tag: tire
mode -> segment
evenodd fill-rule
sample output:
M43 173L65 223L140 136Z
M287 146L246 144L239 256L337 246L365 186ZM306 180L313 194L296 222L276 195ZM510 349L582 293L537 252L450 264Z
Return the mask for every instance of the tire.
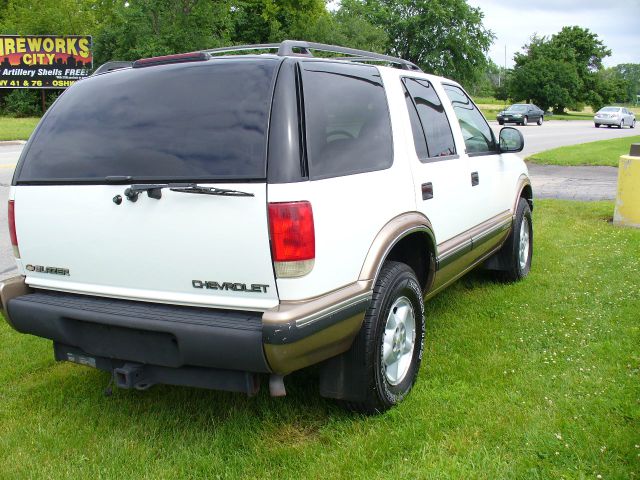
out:
M498 121L499 125L504 125L504 121Z
M533 251L533 231L531 210L526 199L520 197L516 211L516 216L512 230L504 245L498 253L500 263L502 267L496 274L502 281L513 282L521 280L527 276L531 267ZM523 247L526 243L526 251L523 251ZM525 234L526 238L522 239Z
M367 383L366 395L362 401L345 403L348 409L361 413L372 414L384 412L404 399L416 381L423 353L425 332L424 305L421 288L413 270L404 263L389 261L384 264L374 287L372 301L366 313L361 330L352 347L358 353L360 361L354 363L351 368L358 369L355 373Z
M624 120L620 120L622 121L618 124L618 128L620 129L623 128L624 124Z
M595 123L595 128L600 128L601 125L597 123Z
M635 128L636 122L636 120L634 119L631 124L630 128L632 129Z
M528 123L528 118L526 115L523 119L522 124L522 126L526 126Z
M540 116L537 121L537 125L540 126L542 125L544 120L543 121L543 116Z
M607 128L611 128L611 126L613 125L609 124L608 123Z

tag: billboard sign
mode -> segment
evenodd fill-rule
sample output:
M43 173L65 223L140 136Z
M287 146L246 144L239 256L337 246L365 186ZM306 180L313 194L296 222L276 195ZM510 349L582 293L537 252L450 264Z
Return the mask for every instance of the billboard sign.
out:
M0 35L0 88L31 88L42 89L46 88L63 89L71 85L77 81L90 75L93 62L91 36L60 36L42 35L34 36Z

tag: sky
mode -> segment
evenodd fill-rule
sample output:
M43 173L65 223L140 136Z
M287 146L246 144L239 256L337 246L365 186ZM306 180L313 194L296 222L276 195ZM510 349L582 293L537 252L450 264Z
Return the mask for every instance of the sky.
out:
M488 56L497 64L503 66L505 62L505 44L507 51L507 68L513 67L513 55L525 45L533 34L549 36L560 31L562 27L575 25L586 28L595 33L612 52L611 56L604 59L604 66L609 67L622 63L640 63L640 0L466 0L471 6L480 7L484 14L483 22L485 27L493 31L496 37Z

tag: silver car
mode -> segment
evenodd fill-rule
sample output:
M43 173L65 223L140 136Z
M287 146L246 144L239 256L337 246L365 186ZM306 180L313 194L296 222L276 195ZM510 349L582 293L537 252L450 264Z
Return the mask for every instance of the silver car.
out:
M595 127L598 128L602 125L606 125L610 127L615 124L620 129L624 126L629 126L630 128L634 128L636 123L635 114L626 108L622 107L607 106L602 108L595 114L594 119Z

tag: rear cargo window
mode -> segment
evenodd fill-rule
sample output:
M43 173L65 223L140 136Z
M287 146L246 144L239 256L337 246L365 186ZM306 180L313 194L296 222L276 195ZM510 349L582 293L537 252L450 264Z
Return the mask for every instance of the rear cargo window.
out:
M384 169L390 167L393 161L392 138L388 107L384 88L378 71L375 67L354 65L335 64L324 62L303 62L303 82L307 148L311 179L327 178Z
M54 104L42 122L24 154L17 178L18 182L57 181L103 181L106 176L131 176L135 180L172 180L261 179L266 178L266 151L268 122L274 79L279 61L272 59L218 59L207 62L129 69L89 78L74 85Z

